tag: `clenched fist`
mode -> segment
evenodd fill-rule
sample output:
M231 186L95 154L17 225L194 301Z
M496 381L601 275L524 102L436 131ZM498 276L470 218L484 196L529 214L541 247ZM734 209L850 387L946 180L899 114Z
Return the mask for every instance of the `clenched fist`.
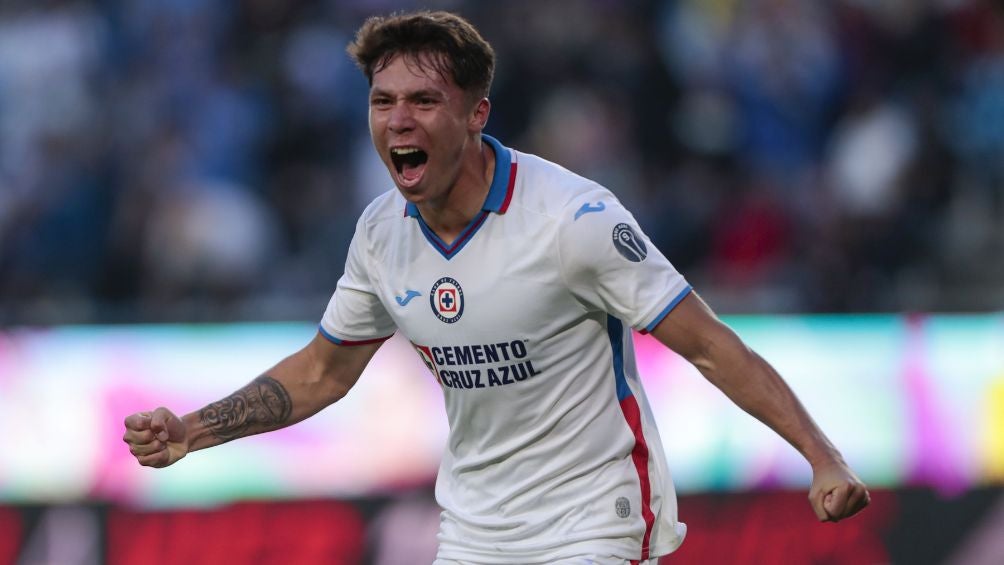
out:
M836 457L813 467L813 479L809 495L810 503L817 517L821 521L836 522L854 515L870 504L870 495L866 487L841 458Z
M123 421L126 429L122 440L129 446L130 451L141 465L161 468L171 465L185 456L189 449L186 426L179 417L166 408L161 407L151 412L141 412L130 415Z

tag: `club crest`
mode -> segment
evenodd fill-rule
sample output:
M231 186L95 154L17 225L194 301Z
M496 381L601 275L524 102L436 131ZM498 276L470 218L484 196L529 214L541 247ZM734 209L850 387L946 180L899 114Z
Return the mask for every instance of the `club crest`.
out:
M615 510L618 517L623 518L627 518L631 514L630 502L627 498L623 497L618 497L615 502Z
M619 223L614 228L612 234L613 242L618 252L629 261L634 262L642 262L647 256L647 248L644 242L628 224L624 223Z
M434 284L430 293L430 304L433 311L440 320L445 323L454 323L461 318L464 308L464 298L463 291L458 281L449 277L443 277Z

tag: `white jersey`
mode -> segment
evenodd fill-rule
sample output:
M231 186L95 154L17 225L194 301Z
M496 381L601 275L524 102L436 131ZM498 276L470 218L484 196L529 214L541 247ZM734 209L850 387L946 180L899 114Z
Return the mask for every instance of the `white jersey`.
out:
M436 486L436 497L443 510L439 538L441 559L480 563L544 563L587 553L642 560L672 552L682 541L686 527L677 521L676 500L658 433L637 373L630 328L649 331L691 290L685 280L643 234L634 219L608 190L539 157L511 150L485 135L496 156L495 174L483 210L451 245L429 230L415 207L394 190L380 196L365 210L357 225L345 269L321 323L321 332L336 344L372 343L399 331L411 341L443 389L450 431Z

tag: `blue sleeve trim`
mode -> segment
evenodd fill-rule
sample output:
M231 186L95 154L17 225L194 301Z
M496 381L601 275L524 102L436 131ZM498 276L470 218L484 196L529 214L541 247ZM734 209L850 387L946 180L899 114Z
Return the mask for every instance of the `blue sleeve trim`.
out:
M652 331L692 290L692 286L688 285L656 316L656 317L650 324L645 327L642 333L648 333Z
M393 336L393 334L387 336L370 339L354 341L348 340L343 340L336 337L325 330L320 324L318 328L320 334L332 343L343 346L350 346L370 344L382 342Z

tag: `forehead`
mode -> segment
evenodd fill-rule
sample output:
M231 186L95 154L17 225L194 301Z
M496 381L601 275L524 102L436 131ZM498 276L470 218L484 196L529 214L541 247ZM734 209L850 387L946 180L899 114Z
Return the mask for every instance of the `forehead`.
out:
M460 90L453 80L448 70L448 65L442 55L424 52L416 54L406 53L393 55L373 72L371 90L391 90L421 88L434 88L438 90Z

